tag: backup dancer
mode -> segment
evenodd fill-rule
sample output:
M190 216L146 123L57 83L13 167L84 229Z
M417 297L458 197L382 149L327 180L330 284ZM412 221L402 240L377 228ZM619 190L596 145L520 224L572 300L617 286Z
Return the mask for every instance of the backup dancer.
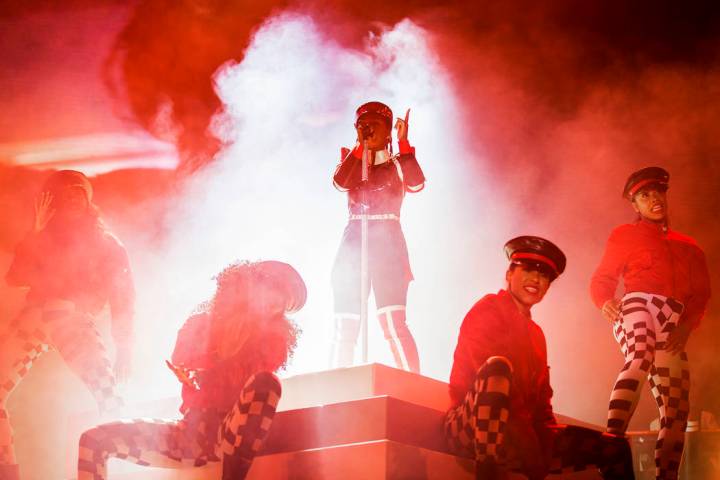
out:
M222 462L222 480L241 480L245 478L253 460L268 434L281 394L281 385L274 373L284 366L296 343L297 329L286 314L298 311L305 304L306 290L303 280L294 268L284 262L264 261L255 263L244 262L231 265L218 275L216 294L187 320L179 332L169 367L182 383L182 418L178 420L142 420L122 421L101 425L85 432L80 439L78 480L107 480L107 462L110 457L121 458L141 465L174 468L197 467L212 462Z
M632 459L629 444L625 438L580 427L557 424L551 402L553 392L550 386L545 337L541 328L532 319L530 309L543 299L551 284L565 269L566 259L561 250L551 242L540 237L522 236L506 242L505 251L510 263L505 275L507 286L496 294L487 294L471 308L462 322L454 357L449 386L452 406L447 413L444 428L450 446L457 454L471 456L476 460L476 475L479 480L507 479L509 470L522 472L531 480L541 480L548 474L598 467L604 479L627 480L633 478Z
M608 415L607 432L624 435L635 409L644 383L647 378L659 409L661 424L655 451L656 479L676 479L684 446L684 436L689 410L690 371L685 346L691 332L700 323L710 296L710 279L704 253L692 238L669 228L667 191L669 183L669 173L660 167L648 167L635 172L626 181L623 194L638 215L634 223L619 226L611 232L603 257L592 278L590 288L593 301L612 325L614 337L618 342L626 363L621 370L611 393ZM621 277L624 285L624 294L618 298L615 293Z
M367 221L368 269L367 292L371 286L375 296L377 316L398 368L415 372L420 370L417 348L406 321L406 309L408 285L412 278L406 242L400 223L400 210L405 193L419 192L424 186L424 175L415 157L415 151L408 141L408 127L409 109L404 119L398 118L396 124L399 154L392 154L392 131L393 114L389 107L379 102L371 102L361 105L356 112L357 142L353 150L343 149L341 162L336 168L333 181L336 188L348 194L349 219L335 261L332 274L334 301L334 337L331 363L335 368L353 364L354 350L360 329L361 305L368 298L361 298L361 223ZM362 180L362 161L365 144L369 150L367 181Z
M50 175L35 203L35 219L32 229L17 247L6 280L9 285L29 288L23 310L0 335L0 480L18 480L19 470L14 451L12 432L6 407L8 397L28 372L37 358L50 349L55 349L73 372L78 375L93 395L101 411L105 412L122 404L115 391L116 379L125 380L130 370L134 295L133 281L126 251L120 242L104 227L93 201L93 189L87 177L79 171L63 170ZM115 353L114 369L95 324L95 318L107 303L110 307Z

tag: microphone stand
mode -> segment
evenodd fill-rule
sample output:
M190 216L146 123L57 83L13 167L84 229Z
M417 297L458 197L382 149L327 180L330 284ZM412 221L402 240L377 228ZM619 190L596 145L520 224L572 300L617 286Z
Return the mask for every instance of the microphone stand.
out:
M369 288L368 255L368 208L366 196L367 192L366 188L368 179L369 162L371 153L368 144L368 139L363 139L363 149L361 175L362 184L361 197L362 212L361 221L361 240L360 263L360 323L361 341L362 363L365 364L368 362L368 304Z

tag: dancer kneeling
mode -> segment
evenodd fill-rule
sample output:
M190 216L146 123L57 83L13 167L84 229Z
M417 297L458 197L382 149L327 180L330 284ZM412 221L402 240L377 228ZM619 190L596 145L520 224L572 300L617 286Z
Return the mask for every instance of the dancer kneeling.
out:
M553 243L539 237L523 236L506 242L505 251L511 263L506 273L507 289L483 297L469 311L461 326L450 379L450 393L453 404L445 419L445 432L451 446L457 453L475 456L477 479L507 479L507 470L521 471L531 480L543 479L549 474L565 470L582 470L592 466L599 467L604 479L633 479L631 450L625 438L580 427L557 424L551 404L552 390L550 386L545 337L541 329L531 318L530 308L542 300L552 281L565 270L566 257Z
M297 329L285 314L298 311L306 301L306 286L296 270L288 264L274 261L230 265L218 275L216 295L187 320L179 332L172 358L168 365L182 383L182 419L170 421L143 420L123 421L101 425L85 432L80 439L79 473L78 480L103 480L107 478L106 462L111 457L122 458L142 465L178 468L222 461L222 479L244 479L269 430L281 393L280 382L273 373L284 366L296 343Z

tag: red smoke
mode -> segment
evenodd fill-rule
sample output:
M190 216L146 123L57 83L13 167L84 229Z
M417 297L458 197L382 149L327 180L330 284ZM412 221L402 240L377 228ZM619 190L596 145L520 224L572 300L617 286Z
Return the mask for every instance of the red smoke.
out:
M490 237L507 238L521 234L547 235L568 253L568 271L558 280L536 315L547 336L557 410L601 424L610 388L622 360L608 328L588 299L588 282L611 228L635 217L619 195L626 176L636 168L660 164L671 172L670 204L673 227L694 236L707 253L715 290L720 291L720 228L716 219L720 206L720 84L719 63L720 14L699 3L680 6L672 2L640 1L468 2L387 1L291 1L283 2L146 0L138 3L107 61L105 75L122 105L129 105L137 123L160 137L176 139L186 173L208 163L221 145L207 133L213 115L223 108L213 84L213 74L227 61L241 61L256 29L270 16L287 9L311 15L325 36L348 48L363 52L375 34L407 17L425 29L438 60L451 78L456 103L461 107L465 156L420 160L459 164L468 170L468 197L476 184L491 184L496 197L456 208L499 214L507 228L492 223L482 226ZM158 222L168 207L152 198L168 195L170 180L150 172L110 174L95 180L98 201L120 237L132 246L164 232L166 225ZM695 404L720 414L716 379L720 373L711 342L719 336L720 304L716 293L702 326L689 343L695 384L704 387L693 392ZM8 212L22 205L22 219L9 215L0 235L6 255L31 214L30 199L40 181L27 170L0 171L1 198ZM631 427L645 429L656 410L647 398ZM493 251L452 253L492 258L500 254L501 244ZM437 136L447 135L444 118L436 118ZM445 251L438 253L437 262L460 262ZM443 320L422 328L443 329ZM441 188L429 178L428 189Z

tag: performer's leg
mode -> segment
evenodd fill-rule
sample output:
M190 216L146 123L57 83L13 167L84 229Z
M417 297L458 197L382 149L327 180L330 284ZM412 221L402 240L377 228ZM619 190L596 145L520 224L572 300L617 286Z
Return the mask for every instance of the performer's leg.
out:
M613 324L615 336L619 343L626 362L618 376L612 391L608 411L607 431L612 434L623 435L634 412L641 392L641 388L645 381L654 359L655 351L655 332L653 320L646 306L646 299L628 294L623 299L621 317Z
M349 313L336 313L334 316L334 330L333 341L330 364L332 368L338 368L352 366L354 362L355 346L357 342L360 326L360 315Z
M690 372L686 352L676 355L662 350L657 350L655 359L655 363L650 373L650 384L660 411L660 430L655 450L656 478L664 480L674 480L678 478L678 472L682 458L689 407Z
M690 375L687 356L685 352L675 355L665 351L665 344L669 335L676 327L683 310L683 305L673 299L655 295L651 295L648 302L648 309L653 317L657 338L655 361L649 375L649 381L659 409L660 419L660 429L655 451L656 475L657 479L677 479L684 446L684 439L690 407L689 403Z
M335 368L352 366L354 359L354 354L360 327L360 270L359 239L354 229L349 226L347 227L333 267L332 280L334 307L334 328L330 359L330 367Z
M555 425L550 427L552 431L553 443L553 455L550 468L550 473L567 473L580 471L590 468L599 468L604 480L630 480L634 479L632 455L629 443L625 437L597 431L582 427L562 425Z
M444 426L446 436L452 448L459 452L473 452L479 469L490 468L496 464L503 464L505 460L503 445L506 426L509 414L510 392L512 373L512 367L508 358L495 356L488 359L478 371L475 381L461 405L448 411Z
M224 419L219 434L219 449L222 454L223 466L223 480L241 480L245 478L253 460L263 443L271 426L281 394L281 387L280 382L276 376L268 372L259 372L251 377L244 386L241 397Z
M119 421L98 426L83 433L79 443L78 480L107 480L107 460L112 457L123 459L140 465L173 468L200 466L206 464L205 452L202 446L202 440L209 434L203 431L203 425L190 429L184 421L147 420Z
M406 315L407 294L410 277L404 264L384 254L377 254L381 258L373 271L372 282L375 295L377 310L377 315L385 337L391 349L397 368L418 373L420 373L419 356L416 344L412 334L407 324Z
M50 333L53 344L69 367L81 378L95 398L101 413L107 412L122 405L122 401L115 391L115 379L110 360L102 340L90 315L73 311L69 311L50 322Z
M0 470L5 476L0 478L14 479L19 477L13 443L13 437L6 406L8 397L23 378L29 371L34 361L43 353L49 350L49 338L46 332L46 325L42 320L42 310L38 307L27 307L9 326L0 339Z
M377 315L385 337L389 344L397 367L410 372L420 373L418 351L413 337L407 325L406 318L406 309L405 305L390 305L378 308Z

